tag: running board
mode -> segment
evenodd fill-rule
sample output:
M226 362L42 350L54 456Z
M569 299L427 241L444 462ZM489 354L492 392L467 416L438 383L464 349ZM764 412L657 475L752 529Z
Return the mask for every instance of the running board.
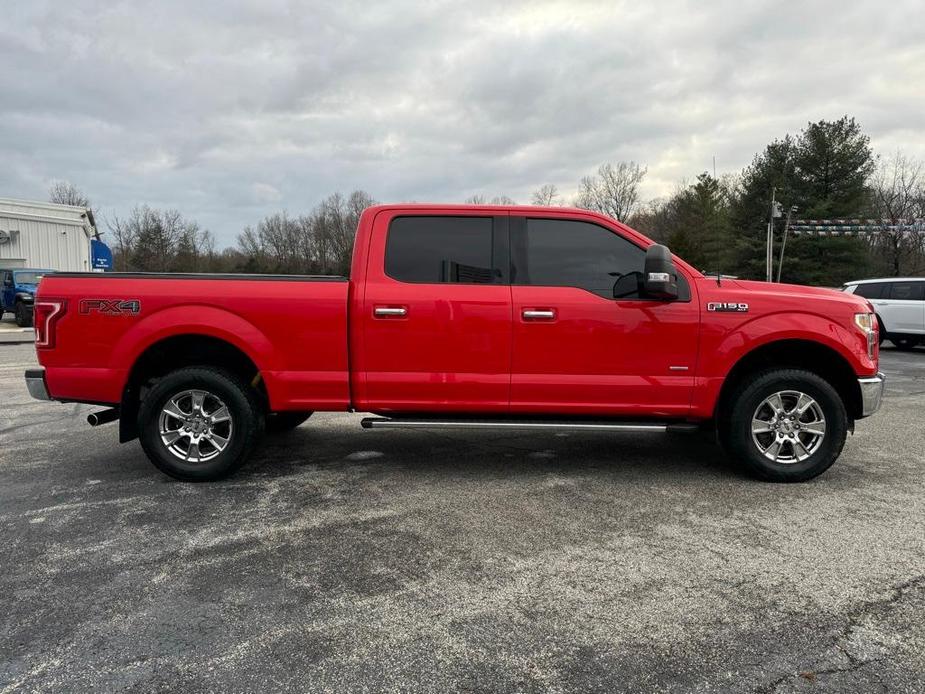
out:
M389 428L422 429L434 428L477 429L559 430L613 431L636 432L694 432L698 430L698 425L689 423L646 423L568 420L515 420L501 419L495 420L451 419L447 418L433 419L393 418L366 417L361 422L361 426L368 429Z

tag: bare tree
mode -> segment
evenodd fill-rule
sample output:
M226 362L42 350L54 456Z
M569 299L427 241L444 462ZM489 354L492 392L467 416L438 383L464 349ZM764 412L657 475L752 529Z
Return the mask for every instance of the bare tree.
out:
M249 271L267 271L271 272L345 274L349 272L355 235L360 216L366 208L377 203L364 191L354 191L348 196L336 193L326 198L308 214L292 219L284 213L271 215L260 222L256 228L247 227L238 237L238 262Z
M108 225L116 241L115 258L117 268L121 270L134 270L160 272L194 272L208 269L206 259L214 250L214 240L210 232L201 229L195 221L185 219L178 210L159 210L143 205L135 207L125 218L115 217Z
M116 241L114 269L124 271L129 270L130 257L134 244L137 233L138 225L133 222L132 215L128 218L124 218L114 217L112 221L108 223L109 229ZM137 210L133 211L133 217Z
M465 204L482 205L515 205L516 201L506 195L495 196L489 200L483 195L477 194L469 197L465 200Z
M646 174L647 169L633 162L620 162L615 166L609 163L601 164L595 176L586 176L581 179L579 192L574 205L578 207L602 213L620 221L626 221L634 212L639 204L639 186Z
M77 206L86 208L90 206L90 201L84 193L73 184L67 181L54 181L49 189L49 201L53 203Z
M555 206L559 204L561 199L557 187L553 184L545 184L533 192L531 201L533 205L542 206Z
M885 222L873 240L874 247L880 251L893 276L920 272L923 265L923 235L904 227L902 221L925 216L925 172L922 161L909 158L900 152L880 163L871 180L873 200L873 213Z

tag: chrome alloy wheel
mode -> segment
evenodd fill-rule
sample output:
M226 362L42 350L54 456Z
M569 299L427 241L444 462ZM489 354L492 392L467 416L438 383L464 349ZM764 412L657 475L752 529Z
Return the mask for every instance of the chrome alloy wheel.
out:
M183 461L196 463L209 461L223 452L228 445L233 434L233 424L230 412L222 400L213 394L202 390L186 390L170 397L159 414L159 432L162 443L175 456Z
M812 397L799 391L786 390L775 393L763 400L754 413L751 426L752 438L762 455L773 462L785 464L794 464L804 461L819 449L825 437L826 423L821 407Z

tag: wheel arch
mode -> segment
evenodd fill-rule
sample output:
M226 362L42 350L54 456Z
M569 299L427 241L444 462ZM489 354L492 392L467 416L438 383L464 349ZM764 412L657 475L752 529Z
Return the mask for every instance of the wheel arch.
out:
M738 359L724 379L714 410L714 417L722 416L731 395L741 383L751 375L771 368L792 369L802 369L816 374L831 384L844 402L850 421L859 418L862 412L862 399L858 378L848 360L838 351L820 342L803 339L782 339L766 343L746 353Z
M252 357L240 347L230 341L214 335L200 332L185 332L164 337L149 344L140 352L130 368L123 388L120 406L120 443L137 438L137 414L146 390L152 382L178 369L195 365L217 367L236 374L258 391L263 402L269 402L269 396L258 365Z

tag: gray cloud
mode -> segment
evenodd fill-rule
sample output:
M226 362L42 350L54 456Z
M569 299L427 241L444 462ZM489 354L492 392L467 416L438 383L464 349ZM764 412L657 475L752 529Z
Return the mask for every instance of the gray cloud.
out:
M6 7L0 40L0 195L43 198L51 179L66 178L84 188L105 215L123 214L136 202L180 208L229 243L242 227L277 209L305 211L330 192L362 187L379 199L459 201L472 194L505 194L526 202L532 189L551 181L567 193L603 160L634 159L650 167L644 194L658 197L710 167L715 154L719 171L739 170L771 139L799 130L809 120L855 114L882 153L898 148L925 157L925 46L918 35L919 2L633 2L425 3L403 0L374 3L269 1L31 2Z

